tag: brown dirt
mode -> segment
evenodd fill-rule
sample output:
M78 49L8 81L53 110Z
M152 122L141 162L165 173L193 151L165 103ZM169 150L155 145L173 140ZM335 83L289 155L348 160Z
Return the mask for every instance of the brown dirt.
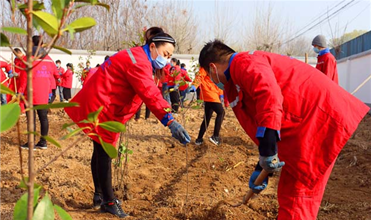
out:
M224 205L216 207L219 201L232 200L238 202L248 189L248 179L257 161L258 150L241 128L230 109L229 108L222 129L223 144L219 148L206 141L213 131L213 121L205 137L205 143L201 146L196 146L192 143L185 147L178 144L170 136L170 132L154 119L152 114L150 119L137 122L131 121L126 135L129 140L129 147L134 153L129 156L128 168L129 172L125 179L128 184L128 200L124 200L123 209L133 217L127 219L253 219L276 219L278 204L276 198L277 175L271 178L269 188L246 206L235 208ZM339 157L329 181L319 214L318 219L371 219L371 162L371 116L366 116L354 136L347 144ZM90 159L92 152L92 143L87 138L76 146L38 175L37 182L41 184L49 191L53 202L61 206L69 212L74 219L114 219L108 214L102 214L91 209L93 186L90 168ZM1 135L1 219L12 219L12 214L15 203L25 191L17 187L20 180L19 159L15 128ZM60 130L62 125L70 121L61 110L54 110L50 117L50 135L57 138L68 132ZM202 117L202 110L188 110L186 118L186 127L194 140L197 136ZM48 149L35 151L35 159L36 167L40 167L62 150L58 148L49 144ZM24 167L26 169L27 153L23 149ZM64 149L72 141L61 141ZM25 129L25 117L21 116L22 129ZM122 197L122 191L117 191L117 196ZM237 167L227 171L226 170L239 163ZM189 168L185 169L188 161Z

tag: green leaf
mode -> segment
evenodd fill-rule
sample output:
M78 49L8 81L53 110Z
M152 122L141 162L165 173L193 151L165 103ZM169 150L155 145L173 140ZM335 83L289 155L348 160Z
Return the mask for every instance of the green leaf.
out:
M60 143L56 141L56 140L51 137L46 135L47 136L42 136L45 140L60 148L61 148L61 147Z
M18 103L13 103L9 104L1 105L0 110L0 132L3 132L8 130L12 128L17 122L19 118L21 111L20 107Z
M63 0L52 0L52 8L54 15L58 18L56 19L61 20L63 14L64 4L65 4Z
M21 28L17 27L3 27L2 29L3 31L7 31L13 33L25 35L27 35L27 31Z
M22 178L21 181L19 185L17 186L20 188L27 189L27 185L26 184L23 180ZM34 183L34 184L34 189L42 187L39 185L40 184ZM29 179L28 177L24 177L24 179L27 183Z
M96 21L93 18L89 17L84 17L77 19L68 25L71 27L77 32L80 32L88 29L96 25Z
M65 48L54 45L53 48L54 48L61 51L70 55L72 55L72 52L69 50Z
M67 25L67 29L68 29L70 35L70 39L73 40L74 40L74 35L75 31L71 26Z
M195 109L201 109L201 106L193 106L190 108Z
M57 34L58 32L59 23L57 19L54 15L41 11L34 11L32 12L34 16L33 17L36 23L42 27L42 28L48 35L53 36Z
M85 129L92 129L89 127L81 127L83 128L79 128L72 131L66 135L61 138L61 140L64 140L69 138L75 135L81 131L83 131Z
M1 87L0 92L2 94L4 94L15 95L14 91L10 90L9 88L2 84L0 84Z
M63 130L75 124L74 122L72 123L67 123L63 124L62 129Z
M113 121L109 121L107 122L99 123L99 126L106 130L113 132L117 132L115 133L121 132L125 132L126 130L126 129L125 125L119 122Z
M111 144L103 141L99 135L98 137L99 139L103 148L107 154L108 155L112 158L116 158L118 154L118 152L116 148Z
M94 124L97 120L100 113L103 109L103 106L101 106L97 111L89 113L87 117L90 122L94 122Z
M39 195L41 187L36 187L38 188L34 188L34 199L33 197L34 201L34 205L33 205L35 208L38 203Z
M35 220L54 220L54 212L53 205L49 197L48 193L45 194L45 195L38 204L35 210L35 211L34 215L32 219Z
M80 4L75 6L75 10L83 7L91 5L90 3L85 3L87 4Z
M21 197L16 203L15 207L14 208L13 215L13 219L16 220L25 220L27 217L27 207L28 193L26 193L21 196Z
M78 107L79 105L79 103L72 102L70 103L56 103L50 104L38 105L33 107L34 110L47 109L59 108L72 107Z
M54 209L55 209L59 216L62 220L72 220L72 218L64 209L57 205L54 205Z
M10 44L9 40L6 36L5 34L1 33L0 46L4 46L5 47L10 46Z
M81 123L85 123L89 124L93 122L90 121L85 119L81 121L78 122Z

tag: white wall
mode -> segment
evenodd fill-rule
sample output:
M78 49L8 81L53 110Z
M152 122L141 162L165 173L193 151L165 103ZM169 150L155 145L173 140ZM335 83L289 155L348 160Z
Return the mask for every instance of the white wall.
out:
M339 82L340 86L346 90L351 93L367 78L371 75L371 49L362 53L351 56L337 61L337 65L339 77ZM371 79L361 88L354 94L354 96L366 103L371 104Z

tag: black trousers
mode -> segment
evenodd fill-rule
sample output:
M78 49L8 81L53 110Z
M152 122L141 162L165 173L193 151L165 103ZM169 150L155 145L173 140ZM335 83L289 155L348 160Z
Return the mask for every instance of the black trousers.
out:
M172 109L172 112L177 113L179 109L180 103L179 91L177 90L173 90L175 91L170 92L170 97Z
M35 110L34 113L34 127L36 132L36 113L37 113L40 123L40 132L42 136L44 136L48 135L49 126L48 119L48 110L46 109L43 109L39 110ZM29 111L26 112L27 122L29 119ZM45 139L41 137L40 140L46 142L46 140ZM27 125L27 129L29 130L29 128ZM28 123L27 124L28 126Z
M146 119L150 117L150 113L151 113L148 107L146 105L145 114L145 119ZM141 110L141 106L137 112L136 111L135 119L140 119Z
M225 112L223 107L221 103L208 102L204 102L204 119L201 125L198 137L198 139L202 139L206 130L209 125L210 120L214 111L217 115L215 121L214 133L213 136L218 137L219 137L219 133L221 128L222 122L223 121Z
M111 164L112 160L104 150L100 143L96 143L98 142L93 141L93 146L94 148L91 161L91 168L95 189L95 193L98 193L102 195L104 202L111 201L115 198L114 195L112 185L112 171Z

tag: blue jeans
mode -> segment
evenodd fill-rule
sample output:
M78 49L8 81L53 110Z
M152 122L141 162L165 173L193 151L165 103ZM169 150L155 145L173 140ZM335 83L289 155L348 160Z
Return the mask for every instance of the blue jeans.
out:
M170 92L169 94L167 83L162 83L162 93L163 97L169 104L170 105L171 105L170 96Z
M188 94L190 89L188 86L188 88L182 91L180 91L180 97L181 95L180 100L181 98L181 104L183 108L183 104L187 94Z
M57 86L57 90L59 91L60 101L61 102L63 102L64 99L63 94L63 87L59 86Z
M7 99L6 94L1 94L1 105L6 104L7 104Z

